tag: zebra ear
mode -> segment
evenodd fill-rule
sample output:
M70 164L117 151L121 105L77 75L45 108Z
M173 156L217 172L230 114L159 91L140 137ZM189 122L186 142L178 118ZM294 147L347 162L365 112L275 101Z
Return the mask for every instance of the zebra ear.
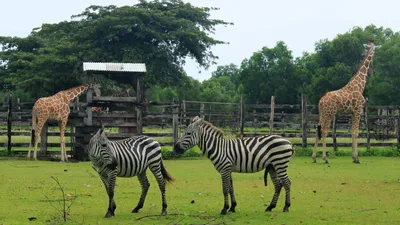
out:
M195 122L201 119L199 116L197 116L193 118L192 121L193 122Z
M104 131L104 126L103 124L99 130L99 131L101 135Z

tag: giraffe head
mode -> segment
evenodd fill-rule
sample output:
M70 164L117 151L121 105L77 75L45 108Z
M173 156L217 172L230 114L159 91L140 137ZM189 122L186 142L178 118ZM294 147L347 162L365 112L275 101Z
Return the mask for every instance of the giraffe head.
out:
M376 49L382 47L379 45L375 45L373 41L371 39L367 44L363 44L363 45L365 49L363 55L363 56L367 56L374 52L375 50Z
M88 89L93 89L94 92L96 96L101 96L101 85L97 83L90 83Z
M184 132L183 136L178 140L174 147L174 153L179 154L177 155L182 154L187 150L196 145L200 142L201 128L202 123L203 125L203 119L202 119L198 116L197 116L192 119L192 121L187 127Z

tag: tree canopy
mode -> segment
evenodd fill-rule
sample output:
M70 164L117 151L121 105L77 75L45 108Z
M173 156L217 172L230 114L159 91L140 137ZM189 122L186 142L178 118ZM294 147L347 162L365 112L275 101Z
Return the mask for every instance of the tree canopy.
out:
M182 66L185 62L186 57L194 58L201 67L208 68L217 58L210 50L212 46L226 43L211 37L217 25L227 25L232 24L222 20L210 19L210 12L217 8L197 7L179 0L157 1L151 1L140 0L137 5L120 7L112 6L90 6L80 14L72 16L72 20L53 24L44 24L39 28L35 28L27 38L11 37L0 37L0 43L4 49L0 54L0 62L3 63L0 70L1 79L18 84L19 88L29 92L35 97L47 95L82 82L82 61L111 62L137 62L146 63L147 71L145 78L147 86L156 85L166 86L176 84L185 76ZM39 85L42 86L41 90L33 89ZM5 79L3 73L9 74Z
M311 104L316 104L325 93L343 87L357 71L363 58L364 45L371 39L377 45L382 45L376 51L364 94L372 104L400 104L400 100L397 96L397 89L400 85L400 34L387 28L370 25L364 28L356 27L331 39L315 40L315 52L306 52L295 58L292 52L283 41L277 41L276 46L260 46L260 49L249 56L243 56L243 61L239 64L219 65L210 78L201 82L186 74L182 67L188 57L194 58L200 67L208 68L218 59L211 51L213 46L226 43L212 37L217 27L231 25L231 23L217 19L210 19L210 13L217 8L197 7L179 0L149 1L140 0L137 5L120 7L112 6L90 6L80 14L72 16L72 20L53 24L46 24L34 29L28 37L0 37L0 44L3 50L0 54L0 83L15 83L14 95L27 100L33 100L73 86L83 82L82 63L86 61L109 62L146 62L147 70L145 81L149 90L148 100L166 102L176 99L182 100L238 102L242 94L247 103L269 103L273 94L278 104L298 104L302 94L306 94ZM119 84L104 80L108 86L114 86Z

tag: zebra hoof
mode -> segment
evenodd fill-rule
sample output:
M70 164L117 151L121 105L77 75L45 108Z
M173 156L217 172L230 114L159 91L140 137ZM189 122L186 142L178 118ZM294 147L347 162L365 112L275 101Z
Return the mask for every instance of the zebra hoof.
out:
M227 209L223 208L225 209L222 209L220 214L222 215L226 215L227 213Z
M354 160L353 163L358 164L360 164L360 161L358 160Z
M284 212L289 212L289 209L288 208L284 208L283 211Z
M267 207L265 211L267 212L271 212L272 210L273 209L277 206L275 205L271 205Z
M132 211L132 213L138 213L139 211L139 209L138 208L134 208Z
M113 214L115 213L113 213L109 211L108 211L105 216L105 218L109 218L115 215Z

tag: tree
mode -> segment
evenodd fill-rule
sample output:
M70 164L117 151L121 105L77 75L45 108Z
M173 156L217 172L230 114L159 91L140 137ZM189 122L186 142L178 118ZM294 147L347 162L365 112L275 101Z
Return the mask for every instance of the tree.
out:
M308 82L303 90L309 95L309 98L312 103L317 104L320 98L327 92L339 89L345 85L357 71L363 58L363 52L365 51L363 45L370 40L374 40L375 44L378 45L383 44L392 38L394 34L390 29L385 29L382 27L377 27L373 25L370 25L365 28L355 27L351 31L344 34L340 34L331 41L327 40L322 40L316 43L315 53L304 56L299 60L300 64L297 64L299 71L312 77L311 80L303 80ZM376 53L375 59L379 57L379 49ZM374 82L370 80L366 83L369 85ZM368 96L368 87L365 92L365 95ZM374 73L379 71L373 70Z
M217 67L216 71L212 72L212 77L218 78L219 77L224 76L229 77L232 83L237 87L239 84L239 73L240 71L237 65L236 65L232 63L231 64Z
M178 84L185 75L182 66L185 62L186 57L193 57L201 67L207 68L217 57L209 50L212 46L226 43L209 36L215 32L215 27L219 25L230 25L231 23L216 19L210 19L210 12L217 8L197 7L179 0L153 1L149 2L142 0L137 5L120 7L112 6L90 6L80 14L72 16L73 21L66 21L55 24L45 24L41 27L33 30L27 38L0 37L0 43L5 51L0 53L0 60L7 63L1 67L6 68L11 80L19 85L21 89L32 92L35 97L46 95L72 86L82 81L82 62L87 61L112 62L141 62L146 63L147 71L145 78L146 86L158 85L165 86ZM39 85L43 85L43 89L30 89Z
M400 86L400 64L399 66L400 58L400 34L396 33L386 42L376 52L374 67L374 72L370 78L368 85L368 94L371 104L390 105L400 105L400 100L398 97L398 89Z
M286 103L295 103L299 98L296 88L299 82L298 78L295 76L296 70L291 52L287 47L284 42L278 42L274 48L263 47L262 50L254 53L251 58L242 62L240 76L240 82L243 87L243 93L248 103L269 103L271 96L276 96L277 102Z
M202 101L215 102L232 102L236 92L236 88L230 77L226 76L222 76L218 77L213 77L208 80L204 81L201 88L201 92L200 96Z

